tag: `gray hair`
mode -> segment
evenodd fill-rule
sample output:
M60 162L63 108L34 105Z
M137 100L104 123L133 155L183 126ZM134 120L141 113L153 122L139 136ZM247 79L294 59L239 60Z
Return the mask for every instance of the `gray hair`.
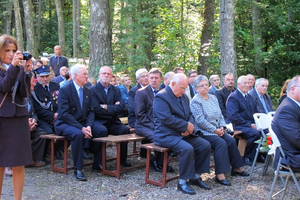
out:
M237 83L242 83L243 80L246 79L248 80L247 76L246 76L243 75L239 77L237 81Z
M139 79L141 74L147 72L148 72L148 70L144 68L140 68L142 69L137 70L135 74L137 80L138 79Z
M268 81L268 80L264 78L260 78L256 80L255 83L255 87L256 89L259 85L260 86L262 81Z
M217 77L219 77L219 75L211 75L209 79L209 81L212 85L213 82L213 79Z
M102 66L99 70L99 74L101 74L103 68L106 67L110 68L111 72L113 72L112 68L109 66L106 65Z
M168 78L172 75L170 74L176 74L172 71L167 72L164 76L164 78Z
M198 75L197 78L196 76L193 82L193 86L196 88L200 87L198 85L198 83L204 80L206 80L208 83L208 80L206 76L202 75Z
M289 92L291 88L292 87L296 85L300 80L300 75L298 75L294 77L289 81L287 88L287 92Z
M76 73L77 74L78 74L81 68L82 70L82 68L86 69L86 66L82 64L76 64L72 66L71 65L70 72L72 78L72 80Z
M177 74L175 74L172 78L170 83L171 85L174 81L177 85L182 79L183 78L187 79L186 75L181 73Z

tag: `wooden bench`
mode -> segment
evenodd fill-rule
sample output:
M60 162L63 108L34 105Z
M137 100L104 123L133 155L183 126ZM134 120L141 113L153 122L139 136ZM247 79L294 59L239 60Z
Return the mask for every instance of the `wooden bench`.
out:
M121 155L120 157L121 149L121 143L124 142L134 142L139 141L143 139L143 137L135 135L136 134L125 134L127 135L122 135L106 137L94 138L93 141L98 142L102 142L102 175L106 175L116 176L118 180L119 178L120 180L120 174L125 171L136 168L145 166L145 164L128 167L121 169ZM116 144L117 148L117 155L115 158L111 158L107 159L106 156L106 144L107 142L111 142ZM110 170L106 169L106 162L111 160L115 160L116 158L116 170ZM136 155L138 154L134 152L137 150L134 150L133 154L129 154L128 156Z
M240 134L243 132L241 131L234 131L234 135L233 136L234 138L239 140L238 143L238 148L241 156L243 157L245 152L245 149L247 145L247 140L241 137Z
M147 150L146 170L145 179L145 184L151 183L152 184L160 186L162 188L164 188L167 182L179 178L179 175L174 176L169 178L167 178L167 171L168 157L168 153L169 149L167 148L162 147L158 146L153 143L149 143L147 144L143 144L139 147L142 148L143 148ZM149 179L150 163L151 151L153 151L162 152L164 157L163 162L163 166L162 179L160 180L155 180Z
M72 166L68 166L67 161L68 145L68 141L64 136L60 136L53 134L49 134L47 135L41 135L40 137L44 139L48 139L51 140L51 171L54 172L61 172L65 174L67 174L67 170L75 168ZM64 151L63 155L64 155L63 163L63 167L59 167L55 166L55 158L54 154L55 150L55 142L58 140L62 140L64 144ZM86 163L83 165L90 165L94 162L88 162L90 163Z

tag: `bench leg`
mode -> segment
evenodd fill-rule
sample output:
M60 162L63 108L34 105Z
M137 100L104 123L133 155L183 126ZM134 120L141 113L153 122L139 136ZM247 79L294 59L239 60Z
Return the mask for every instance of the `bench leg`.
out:
M67 166L68 166L67 159L67 155L68 151L67 153L68 145L67 147L68 143L68 142L65 138L64 143L64 168L63 173L66 174L67 174L67 169L68 171Z
M54 161L55 157L54 154L55 150L54 149L54 139L51 139L51 171L54 172Z
M168 157L168 153L166 150L163 154L164 158L163 159L163 172L162 183L161 187L164 188L166 184L167 174L166 176L167 172L167 167L168 161L167 163Z
M120 167L121 163L120 161L121 159L120 152L121 146L120 148L121 144L122 143L117 143L117 179L120 179L120 177L121 165Z
M145 184L148 184L149 177L150 165L151 154L151 150L149 149L147 149L147 153L146 158L147 158L146 163L146 169L145 180Z
M105 175L106 167L106 143L104 142L102 142L102 175L104 176Z

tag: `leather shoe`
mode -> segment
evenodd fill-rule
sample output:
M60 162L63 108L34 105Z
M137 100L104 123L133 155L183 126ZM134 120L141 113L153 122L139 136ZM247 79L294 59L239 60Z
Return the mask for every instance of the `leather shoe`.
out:
M225 178L221 180L220 180L216 177L215 176L215 181L220 184L223 185L227 186L231 186L231 183Z
M132 166L131 163L130 163L126 161L121 161L121 166L126 167L131 167Z
M200 176L199 178L195 179L190 179L189 182L191 185L195 185L201 188L206 190L210 190L211 188L210 186L205 184L201 178Z
M235 170L231 171L231 176L249 176L249 173L244 171L240 172L234 171Z
M45 162L41 161L34 161L33 164L34 167L43 167L47 164Z
M171 165L167 164L167 172L171 172L171 173L175 171L173 167ZM162 166L158 164L157 163L158 168L161 170L162 173L163 167L164 166Z
M150 160L150 163L152 167L153 167L155 171L160 172L162 172L162 167L159 166L156 160Z
M101 172L102 170L102 165L100 164L98 165L94 165L92 166L92 170L94 170L98 172Z
M196 194L194 190L191 186L186 183L181 184L178 182L177 190L182 192L186 194L190 194L192 195Z
M76 170L75 169L74 174L77 180L82 181L86 181L87 180L84 175L82 171L80 170Z
M87 152L83 150L83 159L88 160L92 159L92 157L90 154L89 156Z
M245 165L252 166L252 160L251 162L250 158L244 158L244 161Z
M264 163L265 163L265 159L266 160L264 156L259 154L257 158L257 162Z

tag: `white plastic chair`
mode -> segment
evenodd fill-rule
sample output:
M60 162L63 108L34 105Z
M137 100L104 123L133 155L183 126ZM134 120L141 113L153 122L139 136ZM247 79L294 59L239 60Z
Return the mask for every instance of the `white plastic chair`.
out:
M275 111L271 111L267 114L271 117L272 120L275 114Z
M267 155L266 160L263 166L257 167L255 168L256 163L258 156L261 151L260 148L262 145L263 140L267 139L266 138L266 133L265 135L264 130L269 128L271 126L271 122L272 120L267 114L263 113L256 113L253 115L257 130L260 131L260 135L261 135L259 142L257 146L256 152L252 165L249 177L248 176L248 181L252 181L251 180L253 173L254 170L264 167L262 174L263 175L265 175L269 165L270 159L270 155Z
M285 165L281 164L281 160L285 157L285 154L279 140L277 136L273 131L271 127L269 129L275 149L279 148L280 152L280 154L277 167L275 171L275 175L272 183L271 190L269 194L268 200L270 200L274 197L281 193L282 193L281 198L281 200L284 198L287 188L290 178L291 176L294 181L294 182L300 194L300 186L298 182L296 177L300 177L300 173L294 173L292 169L289 165ZM284 187L276 193L273 196L274 187L276 183L278 176L281 178L284 184ZM284 169L285 169L285 171L281 170ZM285 176L285 180L283 179Z

